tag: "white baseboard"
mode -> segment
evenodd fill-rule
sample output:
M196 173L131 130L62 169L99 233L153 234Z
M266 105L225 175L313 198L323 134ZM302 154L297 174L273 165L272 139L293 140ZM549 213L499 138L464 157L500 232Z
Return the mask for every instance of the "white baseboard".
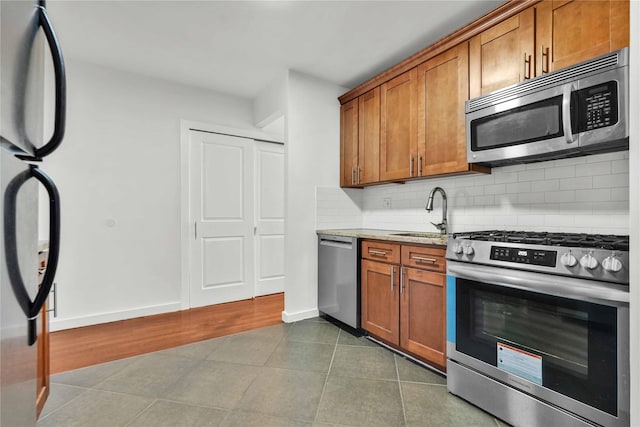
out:
M313 309L311 310L302 311L294 313L288 313L285 311L282 312L282 320L286 323L290 323L302 320L319 316L319 312L318 309Z
M180 302L166 304L146 307L131 310L103 313L64 319L57 319L50 315L49 320L49 328L51 332L56 331L93 325L146 316L183 310Z

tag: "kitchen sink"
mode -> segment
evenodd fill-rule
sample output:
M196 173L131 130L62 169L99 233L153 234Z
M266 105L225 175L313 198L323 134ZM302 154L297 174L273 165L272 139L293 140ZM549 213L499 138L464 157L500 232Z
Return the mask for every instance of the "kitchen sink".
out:
M404 232L402 233L392 233L392 235L399 236L411 237L424 238L428 238L437 239L446 237L447 236L439 233L419 232Z

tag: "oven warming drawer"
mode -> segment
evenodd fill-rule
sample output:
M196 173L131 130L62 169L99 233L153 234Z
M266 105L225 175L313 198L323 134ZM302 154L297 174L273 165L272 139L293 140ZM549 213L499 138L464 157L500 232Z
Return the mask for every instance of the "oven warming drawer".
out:
M593 427L593 425L582 420L569 413L536 399L532 399L529 395L510 387L451 360L447 360L447 387L450 392L472 403L514 426L525 425L534 426ZM534 420L535 424L530 424Z

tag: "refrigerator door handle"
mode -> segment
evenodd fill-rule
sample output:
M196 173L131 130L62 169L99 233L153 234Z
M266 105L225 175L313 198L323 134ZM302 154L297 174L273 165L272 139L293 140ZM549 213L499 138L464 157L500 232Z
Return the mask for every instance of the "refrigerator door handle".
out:
M43 30L45 35L52 55L55 79L55 105L54 128L53 134L48 142L35 150L35 158L40 159L52 153L61 143L65 133L66 111L66 74L64 61L60 45L45 7L38 5L39 23Z
M38 180L45 188L49 196L50 229L49 234L49 256L46 269L43 277L41 285L35 298L31 305L29 316L30 319L36 319L52 287L58 263L60 243L60 197L56 186L52 179L33 164L31 167L31 176Z

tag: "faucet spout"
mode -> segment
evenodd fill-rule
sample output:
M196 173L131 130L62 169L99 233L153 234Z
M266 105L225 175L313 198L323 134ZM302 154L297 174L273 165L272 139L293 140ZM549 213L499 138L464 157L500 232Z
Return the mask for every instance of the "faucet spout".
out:
M431 223L443 234L447 234L448 230L447 217L447 199L445 191L440 187L434 187L429 194L427 202L425 208L427 212L431 212L433 209L433 200L436 193L440 193L442 197L443 202L442 217L442 222L439 224Z

